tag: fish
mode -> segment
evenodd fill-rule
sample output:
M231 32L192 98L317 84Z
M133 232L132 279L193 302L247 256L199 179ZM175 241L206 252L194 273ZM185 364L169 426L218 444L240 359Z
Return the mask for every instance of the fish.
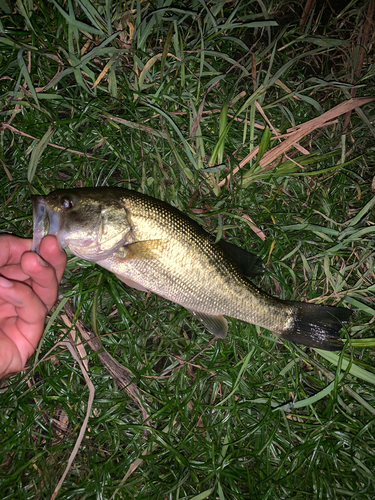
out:
M250 279L262 272L262 263L259 257L223 240L216 242L215 237L204 230L198 223L176 208L165 202L133 190L117 187L58 189L45 196L32 196L33 212L33 250L38 252L41 239L48 234L55 235L62 246L80 258L97 264L113 273L128 286L147 292L152 292L187 309L202 322L208 331L216 337L225 338L228 331L227 316L265 328L280 338L311 347L332 351L341 350L344 344L339 334L340 328L349 321L351 310L346 308L279 299L258 288Z

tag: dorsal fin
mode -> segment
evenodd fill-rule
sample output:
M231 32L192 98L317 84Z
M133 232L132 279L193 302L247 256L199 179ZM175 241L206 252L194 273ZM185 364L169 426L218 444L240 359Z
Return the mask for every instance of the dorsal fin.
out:
M219 246L228 254L240 269L243 274L248 277L253 277L258 276L262 274L264 270L264 266L261 258L256 255L241 248L224 240L220 240L217 244Z

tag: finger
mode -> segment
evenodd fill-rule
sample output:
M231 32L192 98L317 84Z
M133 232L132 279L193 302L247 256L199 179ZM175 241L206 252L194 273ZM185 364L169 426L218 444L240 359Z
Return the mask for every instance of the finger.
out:
M29 275L25 274L21 267L20 263L16 264L10 265L6 265L2 267L0 267L0 275L1 275L11 280L22 281L26 281L30 278Z
M40 256L32 252L25 253L22 257L21 267L24 272L29 275L32 280L32 288L46 305L49 311L56 301L58 289L58 284L61 280L66 264L67 259L66 254L59 244L55 236L46 236L42 241L40 247Z
M7 308L2 308L2 313L0 319L3 332L14 342L18 349L24 362L29 358L37 346L43 332L45 319L47 312L47 307L33 291L29 286L23 283L10 281L0 276L0 299Z
M20 354L17 348L11 339L4 335L0 332L0 380L13 374L23 369L24 365L21 358Z
M56 301L58 292L58 283L55 270L52 265L47 262L34 252L26 252L21 259L21 267L24 273L30 277L30 284L32 289L46 306L49 311Z
M42 239L40 247L40 254L44 260L53 266L56 272L57 277L59 284L60 282L66 266L67 258L65 251L61 247L56 237L51 235L48 235Z
M10 265L19 264L22 254L27 251L30 251L31 247L32 241L31 239L24 239L12 235L4 234L0 236L0 246L1 250L0 255L0 268L6 265Z

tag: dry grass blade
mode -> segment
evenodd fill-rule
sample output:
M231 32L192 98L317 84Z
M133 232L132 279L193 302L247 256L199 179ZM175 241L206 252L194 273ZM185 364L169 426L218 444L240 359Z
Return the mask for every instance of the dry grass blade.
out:
M30 138L39 142L41 139L21 131L12 126L7 123L1 123L0 121L0 131L7 129L18 135ZM49 143L47 145L61 150L70 152L76 154L80 156L87 157L95 159L99 159L88 153L70 149L56 144L51 143L47 142Z
M244 218L251 229L259 238L264 241L266 240L266 236L264 232L256 226L254 222L247 214L243 214L242 216L243 220Z
M51 500L55 500L64 481L64 480L68 473L78 451L80 447L83 438L86 431L87 425L90 415L95 393L95 389L80 358L73 347L70 342L62 342L58 344L66 346L70 352L79 365L86 382L89 389L89 398L87 406L87 412L77 439L77 440L70 456L65 470L51 497Z
M375 97L365 97L363 98L357 98L348 100L341 103L330 110L324 113L320 116L299 125L285 137L284 141L266 153L260 161L260 166L265 170L281 155L287 151L297 142L310 133L319 128L326 126L335 118L346 113L351 110L375 100Z
M0 157L0 161L9 180L12 181L13 181L13 178L9 170L6 165Z
M115 122L123 124L131 128L155 135L155 136L164 138L165 139L167 138L166 134L161 131L159 131L145 125L129 121L119 117L103 114L99 115L105 118L106 118Z
M375 1L373 0L368 3L368 9L362 33L361 39L358 45L360 45L354 49L358 50L357 61L355 70L354 75L357 80L361 79L361 75L367 47L370 39L370 32L373 27L374 23ZM351 111L348 111L345 118L344 127L344 131L348 127L351 115ZM351 96L354 98L357 92L357 88L351 88Z
M84 339L93 351L98 353L98 357L100 361L116 382L119 388L124 390L134 402L135 402L142 412L144 422L149 421L149 415L145 409L141 400L138 387L132 382L127 369L113 358L104 348L100 340L87 326L81 319L77 319L75 325ZM65 306L65 311L70 321L74 320L75 312L71 304L67 303Z
M257 174L273 169L275 160L285 153L299 141L307 135L319 128L329 125L335 118L363 105L375 100L374 96L350 99L341 103L330 110L324 113L320 116L299 125L294 130L283 136L284 141L274 147L264 154L259 163L262 170L258 171ZM221 187L225 182L229 182L234 173L244 166L259 152L258 146L243 159L235 170L219 183Z
M74 345L87 371L89 369L88 364L87 353L84 346L80 341L77 335L77 333L69 318L65 314L61 314L60 316L64 324L68 327L69 331L69 335L72 345Z

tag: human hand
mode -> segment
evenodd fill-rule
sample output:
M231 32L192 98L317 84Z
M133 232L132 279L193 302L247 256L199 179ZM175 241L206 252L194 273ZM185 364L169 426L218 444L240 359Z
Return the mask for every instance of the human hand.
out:
M57 298L58 289L67 261L66 254L60 247L55 236L46 236L42 241L40 247L40 256L30 251L32 240L9 235L0 235L0 379L20 371L24 368L27 361L34 352L43 333L46 316L54 304Z

